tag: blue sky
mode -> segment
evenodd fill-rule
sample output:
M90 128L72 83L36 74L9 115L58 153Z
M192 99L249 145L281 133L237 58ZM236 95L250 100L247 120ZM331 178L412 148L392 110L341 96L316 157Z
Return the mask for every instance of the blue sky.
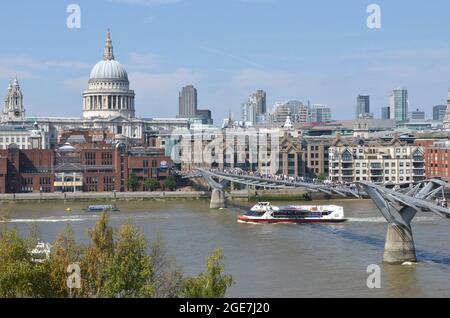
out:
M178 109L178 92L183 85L194 84L199 90L199 108L210 108L216 121L227 116L229 109L240 118L240 105L253 90L262 89L267 90L269 107L278 101L293 99L330 105L335 119L353 118L357 94L370 94L372 110L379 117L381 107L387 106L389 90L402 86L409 90L410 108L422 108L430 117L432 105L446 103L447 91L450 86L450 29L448 25L449 0L418 1L348 0L344 1L256 0L48 0L1 1L0 8L0 39L0 94L4 94L10 78L17 75L22 86L28 115L80 116L82 107L81 93L87 84L90 69L102 56L106 29L111 29L116 58L127 68L132 88L136 93L137 116L150 117L176 116ZM382 27L378 30L368 29L366 8L371 2L381 6ZM66 8L72 2L81 6L81 29L68 29Z

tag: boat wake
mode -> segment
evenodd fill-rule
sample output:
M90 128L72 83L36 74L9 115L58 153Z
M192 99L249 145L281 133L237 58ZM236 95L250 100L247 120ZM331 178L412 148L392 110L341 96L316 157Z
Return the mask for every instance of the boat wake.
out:
M350 222L356 222L375 223L387 223L387 222L384 217L349 217L348 220ZM439 217L435 216L417 216L413 219L413 223L419 223L426 222L439 221L440 219Z
M8 220L0 221L0 223L48 223L69 222L81 222L90 220L95 219L95 218L83 216L79 215L81 216L69 216L57 217L35 218L13 219Z
M95 221L99 219L101 215L99 214L94 214L90 215L78 215L58 216L52 217L34 218L10 219L0 220L0 224L3 223L51 223L74 222L84 222ZM113 221L131 220L136 221L147 219L167 219L171 218L168 216L157 214L121 214L119 215L110 215L110 220Z

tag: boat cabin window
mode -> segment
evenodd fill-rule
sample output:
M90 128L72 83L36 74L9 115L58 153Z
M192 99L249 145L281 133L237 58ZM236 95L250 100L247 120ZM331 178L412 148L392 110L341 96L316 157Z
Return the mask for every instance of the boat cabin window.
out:
M266 212L254 211L249 211L244 215L249 216L258 217L262 217L265 213Z

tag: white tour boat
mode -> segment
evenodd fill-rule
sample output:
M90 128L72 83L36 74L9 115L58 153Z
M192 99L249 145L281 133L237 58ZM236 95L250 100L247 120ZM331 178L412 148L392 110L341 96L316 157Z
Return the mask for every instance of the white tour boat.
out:
M334 205L325 205L321 206L315 205L291 206L285 206L281 207L273 206L268 202L260 202L254 206L246 213L238 216L238 222L241 223L298 223L341 223L347 221L344 216L344 211L343 207Z

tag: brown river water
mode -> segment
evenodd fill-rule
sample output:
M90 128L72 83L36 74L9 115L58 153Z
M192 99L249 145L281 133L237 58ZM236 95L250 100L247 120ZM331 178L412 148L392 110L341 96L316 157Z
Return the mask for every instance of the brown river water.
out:
M174 256L186 274L192 275L204 270L205 259L215 247L221 247L224 251L227 272L233 275L236 284L228 291L227 297L450 297L450 221L428 213L421 213L417 215L413 224L413 229L419 263L412 265L383 265L382 261L386 223L372 202L368 200L334 200L311 203L316 204L335 204L343 206L349 221L338 225L291 225L287 224L265 225L240 224L236 222L236 216L252 203L236 202L236 206L218 211L210 210L208 201L136 202L118 202L117 206L122 211L111 214L111 222L116 228L129 219L142 229L149 241L153 240L159 235L163 236L169 255ZM24 235L28 234L32 224L37 223L43 241L50 242L70 223L79 242L87 242L87 228L94 226L98 215L82 211L86 203L43 203L39 204L13 204L0 206L0 213L6 213L11 220L6 226L15 227ZM378 264L381 268L381 289L369 289L366 284L369 275L366 271L370 264ZM70 214L64 210L69 207L73 210Z

